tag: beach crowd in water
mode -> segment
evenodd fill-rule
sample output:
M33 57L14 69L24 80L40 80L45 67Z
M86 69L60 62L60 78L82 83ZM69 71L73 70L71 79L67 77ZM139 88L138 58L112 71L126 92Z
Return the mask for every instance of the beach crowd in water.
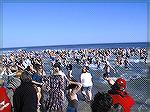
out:
M51 50L49 49L41 51L34 51L18 50L3 54L2 54L0 62L0 112L81 112L78 108L79 105L78 100L78 93L81 93L85 102L90 104L91 112L131 112L132 108L135 103L135 101L126 90L126 81L122 76L113 81L111 72L117 73L117 71L114 66L110 64L110 58L112 55L115 56L114 63L118 66L122 66L126 70L130 69L130 61L131 57L136 56L146 64L148 55L146 49L147 48L129 48L125 49L121 48L116 48L114 49L91 49L69 50ZM93 66L97 69L101 68L103 71L103 79L107 81L110 86L110 90L106 92L99 92L94 95L93 96L92 89L94 83L92 74L88 71L91 66ZM74 68L73 64L78 64L81 68L80 80L75 79L73 72ZM45 64L48 59L49 61L49 71L51 72L46 72L45 68ZM65 74L62 68L66 69L68 73ZM65 109L65 99L67 99L67 106Z

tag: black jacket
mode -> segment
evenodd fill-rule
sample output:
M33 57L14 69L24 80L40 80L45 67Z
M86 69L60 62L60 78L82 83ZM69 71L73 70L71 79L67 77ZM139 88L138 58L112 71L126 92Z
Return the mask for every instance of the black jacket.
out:
M36 91L31 82L23 82L25 83L21 83L21 85L15 90L13 98L14 110L14 112L37 112L37 95Z

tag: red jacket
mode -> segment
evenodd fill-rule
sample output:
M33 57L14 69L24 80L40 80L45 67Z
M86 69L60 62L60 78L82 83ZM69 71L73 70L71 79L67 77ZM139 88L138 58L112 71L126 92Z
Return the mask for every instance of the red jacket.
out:
M10 104L2 110L0 110L0 112L12 112L11 109L11 103L8 96L7 97L6 89L4 87L0 87L0 103L5 100L5 104L8 103Z
M113 99L113 104L116 105L114 104L119 104L123 107L124 111L125 112L131 112L131 109L132 107L135 103L134 99L130 96L129 96L127 92L125 96L121 96L120 94L110 94Z

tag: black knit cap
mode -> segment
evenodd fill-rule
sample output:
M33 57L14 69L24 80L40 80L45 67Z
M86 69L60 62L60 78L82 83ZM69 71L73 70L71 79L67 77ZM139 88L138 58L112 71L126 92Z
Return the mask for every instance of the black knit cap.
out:
M24 70L26 71L23 71L21 77L20 78L22 82L31 82L32 80L32 74L28 71Z

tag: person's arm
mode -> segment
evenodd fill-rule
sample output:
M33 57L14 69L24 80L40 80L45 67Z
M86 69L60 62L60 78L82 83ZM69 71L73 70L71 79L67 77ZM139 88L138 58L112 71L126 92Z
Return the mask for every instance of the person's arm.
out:
M83 80L84 82L83 77L84 77L81 73L80 79L80 83L83 84L84 83Z
M116 71L111 65L107 65L114 71L115 74L116 72Z
M72 70L72 64L70 64L70 70Z
M37 60L35 60L35 63L41 65L41 62Z
M37 81L32 81L32 83L39 85L41 85L42 87L43 83L35 82Z
M112 86L113 84L114 86L115 81L111 78L109 77L105 79L108 83L108 84Z
M33 67L32 63L30 66L30 70L33 72L37 72Z
M43 76L46 76L46 73L44 69L43 72Z
M80 83L82 83L82 78L80 76Z
M64 73L62 74L65 79L69 82L70 81Z
M70 80L66 77L68 76L64 75L65 79L69 82Z
M81 89L82 85L82 84L78 82L74 82L70 81L70 84L76 84L77 86L77 88L73 90L74 95L75 94Z
M93 84L93 79L92 74L90 74L91 76L91 81Z

